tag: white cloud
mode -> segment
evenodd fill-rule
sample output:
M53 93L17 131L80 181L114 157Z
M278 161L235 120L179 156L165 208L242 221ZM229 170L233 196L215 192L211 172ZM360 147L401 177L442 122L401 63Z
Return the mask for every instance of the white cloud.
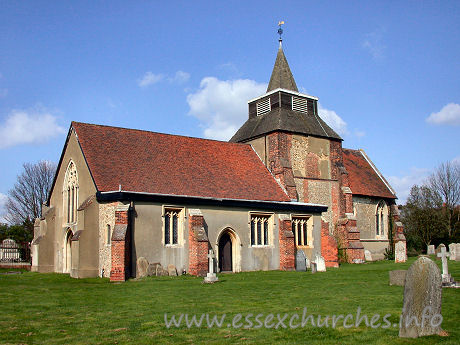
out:
M172 76L168 76L164 74L155 74L150 71L146 72L142 78L138 79L138 87L144 88L149 86L163 81L167 81L170 83L183 84L187 82L190 78L190 73L179 70Z
M155 74L150 71L149 71L145 73L143 77L138 80L138 86L141 87L146 87L152 85L161 81L164 79L164 75L162 74Z
M318 115L335 131L340 135L345 135L349 134L346 123L335 111L326 109L321 106L321 104L318 104Z
M64 128L58 125L57 118L48 112L38 110L13 110L6 119L4 123L0 125L0 149L21 144L33 144L42 143L53 137L66 132Z
M429 123L439 125L445 124L446 125L460 125L460 105L455 103L449 103L443 107L438 113L433 113L425 120Z
M400 176L389 176L386 178L395 191L397 195L399 204L405 204L408 196L409 196L411 187L416 184L419 185L424 183L430 173L430 169L418 168L413 167L407 174Z
M253 80L244 79L230 80L223 81L213 77L207 77L202 79L199 90L186 96L190 109L189 113L199 119L203 123L205 137L220 140L228 140L244 122L248 118L247 101L265 93L267 84L257 82Z
M5 206L8 198L6 194L0 193L0 223L6 223L6 221L4 217L6 211Z
M375 60L380 60L384 58L384 51L386 47L382 42L383 35L385 31L384 29L378 29L374 31L365 35L364 42L363 40L362 47L368 51Z
M174 77L175 78L170 78L170 82L175 82L179 84L182 84L187 82L190 78L190 74L186 72L180 70L178 71L177 71Z

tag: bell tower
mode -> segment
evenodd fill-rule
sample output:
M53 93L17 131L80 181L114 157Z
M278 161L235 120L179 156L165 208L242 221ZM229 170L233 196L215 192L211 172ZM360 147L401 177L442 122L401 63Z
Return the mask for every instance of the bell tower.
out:
M285 190L291 199L299 202L323 204L328 206L328 211L323 213L322 252L328 266L338 266L336 237L351 258L364 258L364 251L359 239L359 233L356 229L356 220L351 219L353 212L352 195L348 183L348 175L343 164L342 151L342 138L318 116L318 98L299 92L294 78L283 50L280 27L279 47L267 90L264 95L248 101L248 119L229 141L251 144L263 162ZM352 233L351 238L348 233L350 227Z

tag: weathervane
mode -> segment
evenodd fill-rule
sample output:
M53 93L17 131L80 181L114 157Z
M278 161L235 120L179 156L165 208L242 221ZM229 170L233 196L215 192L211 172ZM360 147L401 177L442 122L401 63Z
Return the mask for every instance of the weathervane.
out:
M281 44L282 40L282 36L283 32L282 25L286 24L285 23L284 21L279 21L278 26L279 24L279 27L278 31L277 31L280 37L279 36L279 41Z

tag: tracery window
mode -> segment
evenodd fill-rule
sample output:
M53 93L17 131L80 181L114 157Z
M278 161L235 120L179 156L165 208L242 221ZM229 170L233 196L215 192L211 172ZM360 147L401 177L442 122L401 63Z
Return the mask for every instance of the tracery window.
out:
M311 246L313 241L312 236L312 218L308 216L292 216L292 230L294 234L296 246Z
M176 245L180 243L180 230L182 221L181 218L182 212L183 210L179 208L164 208L164 245Z
M78 176L76 167L73 161L70 161L66 171L64 182L63 194L64 206L64 215L66 223L75 223L77 220L78 196Z
M271 215L262 215L252 214L250 222L251 244L252 246L256 246L269 245L270 241L269 236L270 238L270 223Z
M378 203L378 205L376 211L376 236L379 237L384 237L386 236L387 228L387 214L388 216L386 203L382 200Z

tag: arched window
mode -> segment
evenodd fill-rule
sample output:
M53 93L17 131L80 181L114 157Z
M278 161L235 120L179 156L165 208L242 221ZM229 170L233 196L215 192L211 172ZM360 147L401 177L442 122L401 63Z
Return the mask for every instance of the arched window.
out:
M387 230L387 222L388 214L387 207L386 203L382 200L378 203L376 211L376 237L384 237L388 234L386 234Z
M77 222L78 193L78 176L77 172L76 167L73 161L70 161L66 171L64 182L63 194L64 206L64 216L65 222L69 224Z

